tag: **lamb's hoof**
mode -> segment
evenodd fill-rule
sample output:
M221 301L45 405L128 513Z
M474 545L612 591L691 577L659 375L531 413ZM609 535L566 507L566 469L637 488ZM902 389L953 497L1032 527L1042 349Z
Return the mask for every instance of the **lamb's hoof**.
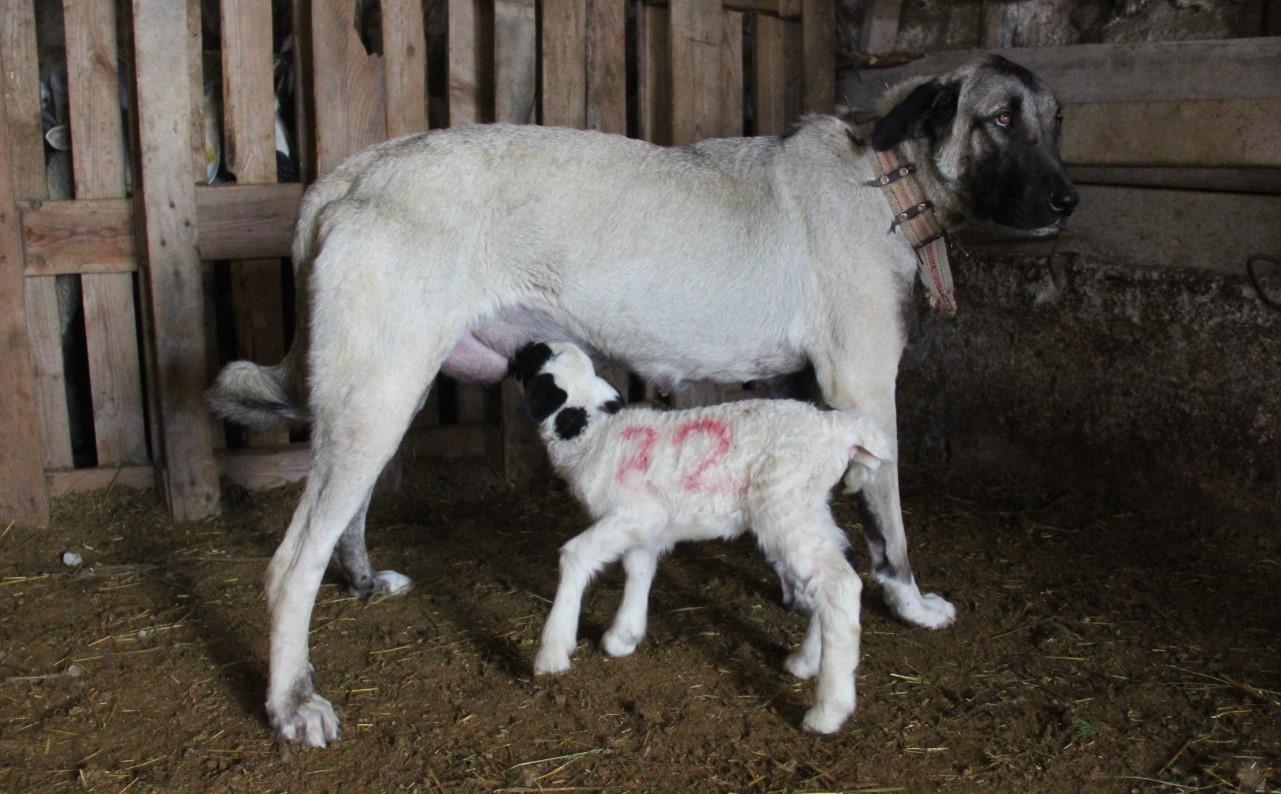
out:
M837 732L854 709L847 710L826 708L815 706L808 710L804 716L801 727L807 732L819 734L831 734Z
M606 653L613 657L624 657L633 653L642 637L630 632L618 630L612 628L603 635L602 646Z
M569 653L563 650L544 647L536 654L534 665L534 674L539 675L544 675L562 673L570 669L571 664Z
M817 674L820 662L819 658L807 654L802 650L797 650L788 656L785 662L785 669L798 679L807 680Z
M914 585L905 585L894 582L884 582L883 587L884 600L891 612L900 619L909 624L930 629L939 629L947 627L956 620L956 608L949 601L934 593L919 594Z
M272 724L281 739L313 747L323 747L340 738L339 720L330 702L323 697L313 692L284 714L277 713L269 704L268 709Z

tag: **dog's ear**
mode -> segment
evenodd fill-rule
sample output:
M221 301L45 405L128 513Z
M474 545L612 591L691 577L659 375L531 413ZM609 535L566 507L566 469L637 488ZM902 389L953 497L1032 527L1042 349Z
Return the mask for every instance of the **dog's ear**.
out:
M519 350L509 364L509 374L514 376L519 382L526 383L538 373L553 354L551 349L546 343L528 343Z
M959 81L942 82L936 78L918 86L901 102L875 124L872 136L872 145L878 151L886 151L910 138L927 137L938 139L946 133L956 116L960 89Z
M570 407L562 410L555 416L554 425L557 436L563 440L571 439L579 435L586 427L588 423L588 413L583 407Z
M540 424L560 408L567 400L568 394L556 384L554 376L549 373L542 373L534 376L524 383L524 408L527 415L533 422Z

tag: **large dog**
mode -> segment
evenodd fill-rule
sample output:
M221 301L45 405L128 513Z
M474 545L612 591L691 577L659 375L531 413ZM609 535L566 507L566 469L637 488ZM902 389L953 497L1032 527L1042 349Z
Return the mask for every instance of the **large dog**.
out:
M618 136L529 126L472 126L397 139L361 152L309 188L302 201L292 257L299 282L299 334L285 361L272 368L236 361L222 372L210 396L216 411L246 424L311 421L312 463L304 494L268 572L271 641L267 712L279 736L319 747L338 737L338 720L329 702L314 690L308 656L308 629L314 598L334 547L352 588L364 594L406 585L404 576L371 570L364 541L364 518L374 484L440 371L467 381L496 382L506 375L510 354L529 340L572 341L671 390L687 380L742 382L793 372L811 363L824 399L837 408L855 408L888 428L895 428L895 379L905 339L905 309L918 271L917 257L902 234L887 234L891 213L883 193L864 184L875 176L865 147L900 148L946 227L976 216L1030 230L1062 225L1078 201L1058 155L1060 106L1041 81L1008 60L993 58L892 92L867 144L845 120L828 116L808 117L787 137L711 140L680 148L663 148ZM865 482L857 466L845 482L861 490L871 518L865 530L875 578L892 613L912 624L939 629L954 620L955 608L941 596L919 592L908 562L895 464L887 464Z

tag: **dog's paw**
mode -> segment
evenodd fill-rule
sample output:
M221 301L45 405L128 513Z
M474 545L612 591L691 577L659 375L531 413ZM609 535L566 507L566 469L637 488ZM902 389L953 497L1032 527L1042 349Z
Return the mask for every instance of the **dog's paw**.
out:
M820 661L819 655L807 653L803 647L788 656L785 661L785 669L798 679L807 680L816 675L819 669Z
M956 610L953 604L937 594L932 593L920 594L914 583L907 584L891 581L882 582L884 599L887 606L895 616L909 624L930 629L942 629L953 623L956 617Z
M624 657L633 653L643 636L634 632L611 627L602 637L602 646L606 653L613 657Z
M848 709L841 708L823 707L816 705L808 710L804 716L801 727L807 732L819 734L831 734L837 732L845 721L853 712L853 706Z
M560 648L555 648L545 645L539 649L534 662L534 674L539 675L544 675L561 673L567 671L571 665L569 652Z
M269 706L268 709L272 724L280 738L286 741L299 743L311 747L323 747L340 738L339 721L330 701L313 692L291 708L279 714Z

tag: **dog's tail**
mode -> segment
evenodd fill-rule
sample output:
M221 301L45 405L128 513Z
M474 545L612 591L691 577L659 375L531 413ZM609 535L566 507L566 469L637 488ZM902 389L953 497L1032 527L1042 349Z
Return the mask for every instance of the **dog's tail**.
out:
M256 429L268 429L291 423L304 423L309 421L308 411L291 384L288 356L280 365L265 366L246 361L236 361L229 364L221 371L207 395L208 402L214 413L228 420Z

